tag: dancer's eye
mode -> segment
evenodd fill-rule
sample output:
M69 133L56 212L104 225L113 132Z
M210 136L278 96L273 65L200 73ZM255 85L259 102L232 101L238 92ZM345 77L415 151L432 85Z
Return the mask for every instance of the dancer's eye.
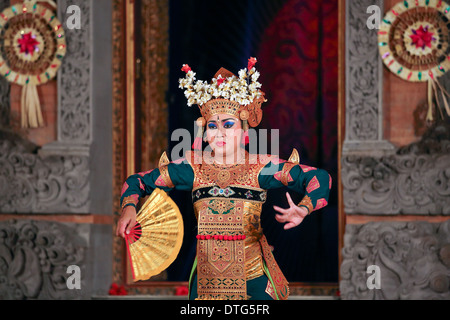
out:
M208 126L209 129L217 129L217 128L216 124L212 123L209 123Z
M228 121L224 123L224 128L228 129L233 127L235 123L232 121Z

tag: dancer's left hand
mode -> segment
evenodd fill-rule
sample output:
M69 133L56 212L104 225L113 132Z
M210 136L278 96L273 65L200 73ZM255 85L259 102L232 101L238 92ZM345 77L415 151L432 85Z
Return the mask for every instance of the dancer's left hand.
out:
M286 191L286 195L290 208L284 209L274 205L273 208L280 213L275 215L276 220L281 223L286 223L283 228L286 230L290 229L299 225L308 214L307 208L297 206L292 200L290 194Z

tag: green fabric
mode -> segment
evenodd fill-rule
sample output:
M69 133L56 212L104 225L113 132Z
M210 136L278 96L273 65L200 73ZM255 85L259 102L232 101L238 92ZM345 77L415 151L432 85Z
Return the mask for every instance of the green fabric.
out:
M296 165L291 169L290 174L293 180L288 183L288 188L310 198L313 206L315 209L318 199L323 198L328 201L329 195L329 187L330 177L327 171L320 169L316 169L304 172L300 166ZM127 178L125 189L121 197L121 205L124 198L131 195L136 194L141 198L150 194L157 187L167 192L173 189L172 188L156 186L155 183L160 174L159 169L157 168L146 173L141 173L132 175ZM170 177L176 189L180 190L189 191L193 189L194 173L192 167L185 159L182 163L169 163L168 168ZM266 190L284 187L282 183L274 177L275 173L282 170L284 163L276 164L269 162L260 172L258 179L259 184L261 188ZM320 187L309 193L305 190L308 183L315 177L319 180Z
M125 186L119 202L122 204L124 198L136 194L141 198L150 195L156 187L168 192L173 188L157 186L155 183L160 175L160 170L157 168L146 172L134 174L128 177L125 182ZM186 161L178 164L172 163L167 164L170 177L175 187L175 189L188 191L193 189L194 173L190 164Z
M296 165L289 171L293 181L289 182L287 188L297 192L304 196L310 196L313 208L316 208L317 200L323 198L328 201L330 188L329 190L330 177L327 171L320 169L316 169L305 172L302 169L299 165ZM282 183L274 177L274 173L282 170L284 163L282 163L275 165L269 162L261 171L258 177L258 181L261 188L266 190L284 187ZM321 186L311 192L307 192L306 187L308 184L315 176Z
M192 286L193 276L196 275L197 261L197 257L195 257L195 258L192 269L191 268L191 272L190 274L188 286L189 286L189 292L191 292L192 288Z
M276 300L280 300L279 299L277 292L275 290L275 286L274 282L272 278L265 262L263 262L263 266L265 271L265 273L268 277L268 278L272 285L272 288L274 288L274 293L276 297Z

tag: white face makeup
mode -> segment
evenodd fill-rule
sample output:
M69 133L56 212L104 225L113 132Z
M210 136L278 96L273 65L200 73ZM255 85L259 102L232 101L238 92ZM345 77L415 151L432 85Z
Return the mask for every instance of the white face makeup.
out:
M218 162L234 163L237 160L240 147L240 143L242 134L242 130L241 121L237 118L228 114L218 114L211 117L206 124L207 141L214 152L214 154Z

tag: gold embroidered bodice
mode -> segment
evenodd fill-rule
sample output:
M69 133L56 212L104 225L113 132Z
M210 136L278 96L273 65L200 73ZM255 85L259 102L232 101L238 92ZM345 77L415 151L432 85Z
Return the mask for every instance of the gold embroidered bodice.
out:
M201 160L196 153L191 153L186 157L193 167L194 175L194 180L192 192L195 214L199 223L199 230L219 232L232 232L241 225L245 235L245 271L247 280L253 279L264 274L263 262L259 240L263 234L260 221L262 206L266 199L266 190L261 189L258 182L258 174L268 162L268 158L250 154L245 150L245 159L239 163L231 165L224 165L216 164L210 156L204 154ZM239 220L241 216L243 221Z

